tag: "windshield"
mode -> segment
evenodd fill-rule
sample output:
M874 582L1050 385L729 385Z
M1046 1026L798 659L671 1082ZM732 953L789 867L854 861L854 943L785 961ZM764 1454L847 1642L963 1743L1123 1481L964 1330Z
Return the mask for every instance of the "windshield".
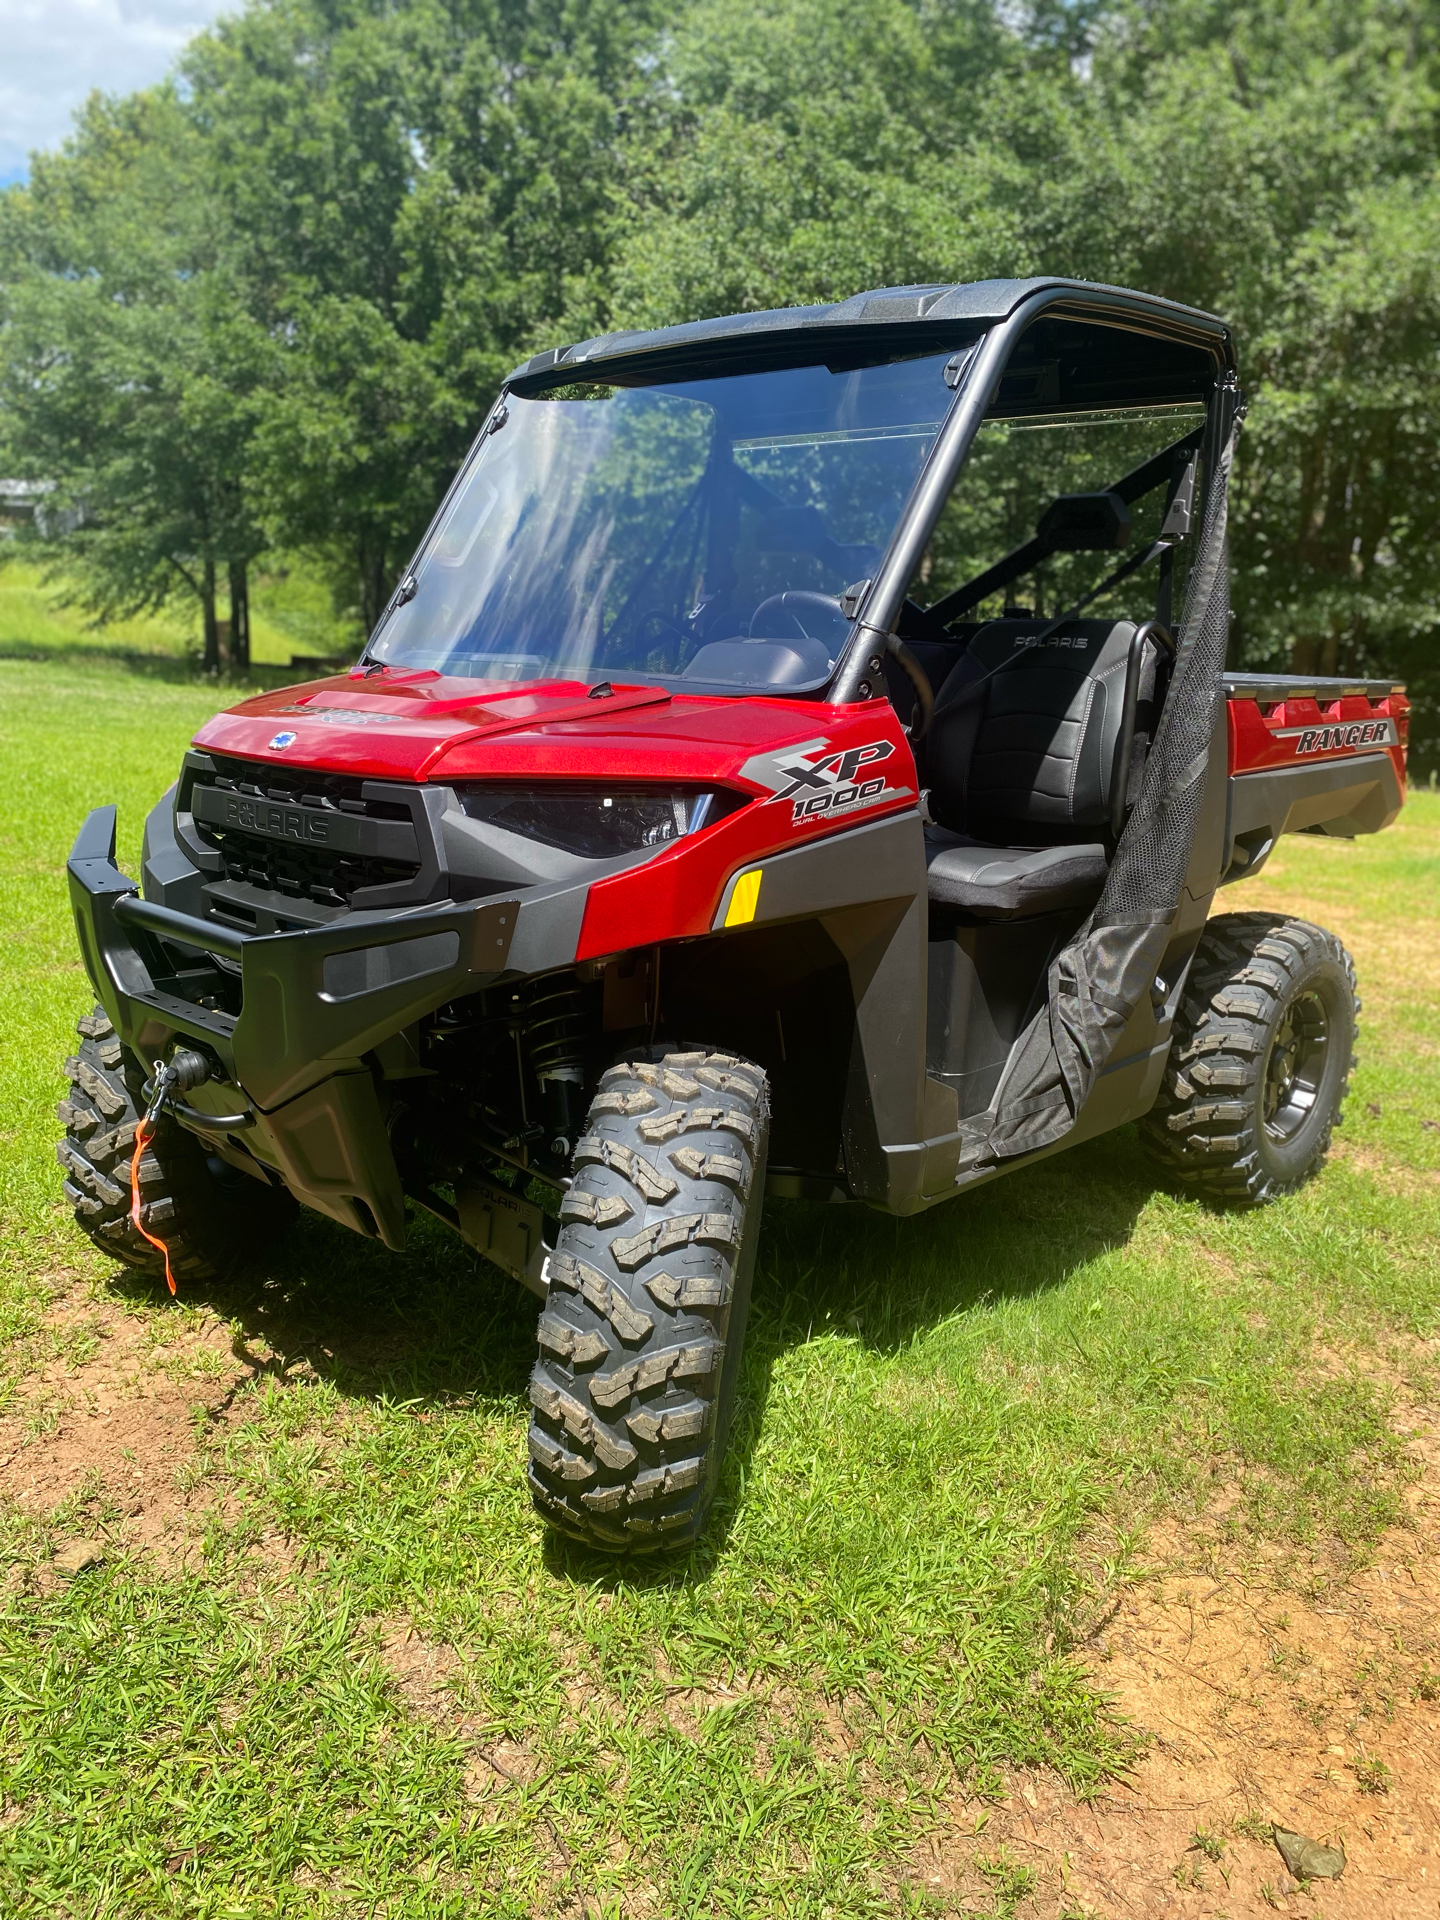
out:
M850 633L839 602L845 588L874 574L951 398L942 353L843 370L817 365L637 386L572 385L532 398L508 397L503 425L479 442L413 571L414 592L379 628L368 657L399 665L512 681L550 678L678 681L708 690L771 688L796 693L824 685Z

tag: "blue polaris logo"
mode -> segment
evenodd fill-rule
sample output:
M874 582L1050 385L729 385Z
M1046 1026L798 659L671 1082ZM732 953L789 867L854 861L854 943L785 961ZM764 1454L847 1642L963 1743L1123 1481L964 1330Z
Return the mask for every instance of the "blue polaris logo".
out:
M298 736L294 731L282 731L274 736L269 742L269 750L277 751L285 749L294 743Z

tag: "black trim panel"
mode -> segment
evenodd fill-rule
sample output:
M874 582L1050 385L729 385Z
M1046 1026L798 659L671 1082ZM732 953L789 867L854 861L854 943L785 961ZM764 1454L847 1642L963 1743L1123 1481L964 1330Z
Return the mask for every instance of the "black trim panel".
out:
M573 962L589 882L532 888L524 897L417 908L405 913L347 915L339 925L248 937L205 918L140 899L133 880L116 866L116 809L94 809L81 828L67 866L71 901L80 949L92 984L124 1043L145 1061L159 1056L177 1035L199 1044L219 1063L223 1077L201 1089L224 1102L226 1131L237 1131L243 1106L246 1145L257 1161L279 1172L301 1201L396 1249L404 1245L403 1195L374 1081L364 1057L383 1040L445 1002L492 983L522 955L543 955L543 971Z
M1390 753L1356 755L1241 774L1229 778L1225 862L1222 885L1254 873L1264 864L1279 837L1286 832L1307 831L1348 838L1380 831L1397 817L1404 799Z

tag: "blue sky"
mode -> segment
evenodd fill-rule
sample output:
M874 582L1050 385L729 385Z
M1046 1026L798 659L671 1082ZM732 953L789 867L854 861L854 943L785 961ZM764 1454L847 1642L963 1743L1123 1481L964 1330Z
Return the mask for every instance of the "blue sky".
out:
M123 94L161 79L188 37L226 8L222 0L0 0L0 185L25 177L29 152L58 145L70 128L72 114L92 89Z

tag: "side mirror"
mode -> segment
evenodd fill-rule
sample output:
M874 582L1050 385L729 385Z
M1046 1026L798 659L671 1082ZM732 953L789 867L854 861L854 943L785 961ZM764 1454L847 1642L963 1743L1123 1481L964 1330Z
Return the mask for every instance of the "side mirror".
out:
M1047 508L1038 525L1037 538L1048 552L1068 551L1073 552L1117 550L1127 545L1131 534L1132 518L1129 508L1117 492L1109 491L1059 497Z

